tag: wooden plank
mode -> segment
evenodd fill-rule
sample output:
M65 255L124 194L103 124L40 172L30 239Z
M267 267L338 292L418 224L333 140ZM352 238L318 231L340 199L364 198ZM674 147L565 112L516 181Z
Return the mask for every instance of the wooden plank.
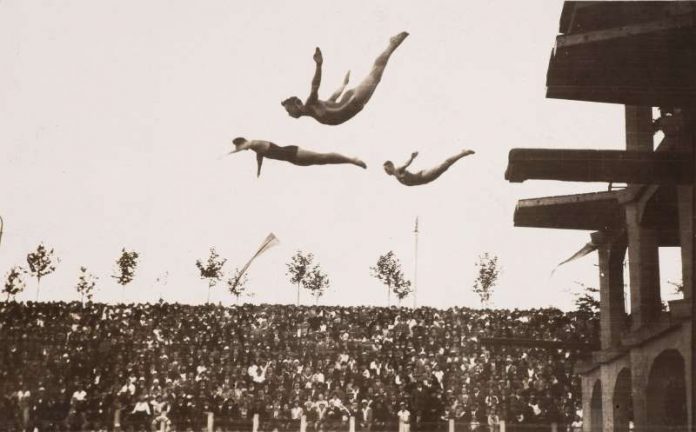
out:
M586 44L640 35L650 33L688 27L696 26L696 18L690 14L684 14L686 15L674 16L665 19L614 28L561 35L557 36L556 41L556 48L563 48L577 45Z
M565 36L550 57L547 75L547 97L572 100L651 106L682 106L690 104L696 97L696 25L596 41L592 43L573 43L575 36Z
M612 191L560 196L525 199L518 202L514 215L514 226L522 227L586 230L597 231L609 230L624 226L624 215L623 208L619 203L619 198L624 191Z
M656 152L605 150L547 149L512 149L509 154L509 163L504 177L511 182L522 182L529 179L586 182L613 182L647 184L692 184L691 153L670 151Z

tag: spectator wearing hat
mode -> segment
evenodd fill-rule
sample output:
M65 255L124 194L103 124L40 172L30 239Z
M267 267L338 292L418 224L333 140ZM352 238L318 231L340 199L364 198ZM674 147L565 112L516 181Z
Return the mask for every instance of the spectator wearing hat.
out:
M406 407L406 403L402 401L399 405L399 409L397 413L398 423L399 428L398 429L399 432L410 432L411 413Z
M358 425L360 430L367 431L371 431L374 419L373 410L369 405L367 399L362 399L360 405L358 413Z

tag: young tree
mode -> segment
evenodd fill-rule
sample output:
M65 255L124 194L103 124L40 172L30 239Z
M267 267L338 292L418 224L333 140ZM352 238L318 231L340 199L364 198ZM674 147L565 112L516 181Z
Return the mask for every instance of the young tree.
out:
M581 283L576 282L584 289L584 292L580 294L576 294L575 306L577 307L577 311L585 314L589 316L594 316L600 313L600 302L598 298L599 293L599 289L597 288L587 286Z
M228 278L227 282L228 289L231 294L235 296L236 303L239 304L239 299L246 290L247 289L246 285L248 280L246 273L242 274L240 268L235 268L233 274Z
M288 269L286 275L290 277L290 282L297 285L297 304L299 307L300 301L300 286L303 285L309 271L314 258L313 254L309 253L303 253L302 251L298 250L295 255L291 257L291 261L286 264Z
M123 247L121 255L116 262L116 274L112 275L122 287L122 300L125 301L125 286L131 282L132 282L138 263L139 254L134 251L128 251Z
M14 299L15 296L20 293L25 289L25 283L22 278L22 274L26 273L25 270L18 266L13 266L9 271L6 276L6 280L4 284L3 291L7 296L8 303L11 297Z
M401 263L395 256L392 250L379 257L376 266L370 267L373 276L387 286L387 306L390 307L390 298L392 291L396 294L400 303L411 291L411 282L406 279L401 269Z
M395 286L393 287L393 291L397 297L400 307L402 303L402 300L408 296L412 291L411 281L407 280L401 274L395 281Z
M311 295L315 297L315 304L318 304L318 300L324 293L326 289L330 286L330 282L328 276L323 272L317 263L306 275L306 276L302 282L304 288L308 290Z
M35 251L28 254L26 259L29 267L30 274L37 279L37 287L36 300L39 301L40 289L40 282L43 277L55 271L56 265L60 260L54 256L54 250L52 249L48 250L41 242Z
M77 284L76 287L77 292L81 295L81 302L84 306L85 297L90 303L93 297L93 293L96 283L97 277L91 273L87 273L87 268L81 265Z
M500 269L497 256L490 256L487 252L480 256L479 257L479 261L475 265L477 268L477 274L473 286L473 290L480 298L482 307L486 307L490 305L490 300L493 293L493 289L497 282L500 273Z
M208 291L206 303L210 303L210 297L211 289L223 278L223 267L227 260L219 256L214 247L210 247L210 254L205 264L200 260L196 260L196 266L199 270L201 279L208 279Z

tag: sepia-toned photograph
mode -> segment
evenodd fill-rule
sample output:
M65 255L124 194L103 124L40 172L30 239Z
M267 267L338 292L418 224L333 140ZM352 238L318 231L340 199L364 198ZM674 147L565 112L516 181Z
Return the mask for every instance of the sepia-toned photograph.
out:
M695 291L696 283L696 1L416 0L391 1L77 0L0 0L0 432L696 432Z

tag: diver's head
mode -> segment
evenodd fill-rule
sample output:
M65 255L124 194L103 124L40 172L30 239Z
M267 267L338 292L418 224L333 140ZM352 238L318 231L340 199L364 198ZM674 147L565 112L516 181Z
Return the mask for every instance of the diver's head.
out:
M297 97L293 96L281 102L282 105L286 110L290 116L294 118L298 118L304 114L304 105L301 100Z
M393 162L389 161L385 161L383 165L385 172L389 175L394 175L396 170L394 165Z
M230 154L249 149L248 145L249 141L242 137L237 137L232 141L235 147L236 148L228 153L229 154Z

